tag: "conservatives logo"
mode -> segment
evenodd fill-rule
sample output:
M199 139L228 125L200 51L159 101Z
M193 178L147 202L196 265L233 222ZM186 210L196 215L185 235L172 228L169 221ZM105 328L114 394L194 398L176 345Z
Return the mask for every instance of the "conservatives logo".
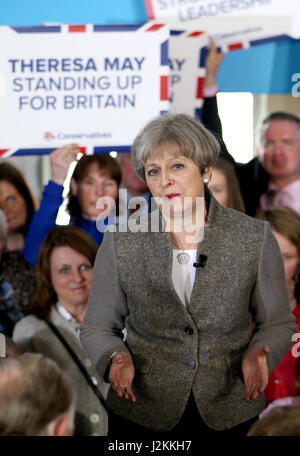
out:
M63 141L69 140L96 139L111 138L111 135L112 136L110 132L101 132L79 133L68 133L60 132L56 134L50 133L52 132L46 131L43 136L45 141L58 140L65 140Z
M45 132L44 135L44 139L50 141L48 140L52 140L55 139L55 135L53 133L49 132Z

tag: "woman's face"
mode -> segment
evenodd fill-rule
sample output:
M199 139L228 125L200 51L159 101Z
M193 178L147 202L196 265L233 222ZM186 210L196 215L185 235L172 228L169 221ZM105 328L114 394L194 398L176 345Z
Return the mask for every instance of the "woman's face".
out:
M153 196L161 208L169 208L171 217L181 216L190 212L194 213L196 206L196 197L204 197L204 189L203 178L199 168L192 159L186 157L178 153L178 146L165 144L161 149L159 154L155 154L146 160L145 169L145 173L147 184Z
M300 258L297 247L287 238L281 234L273 230L273 233L276 238L280 248L284 263L285 272L287 281L288 282L293 278L296 272L297 267L300 262Z
M63 306L69 309L75 306L83 305L87 305L93 271L93 267L89 260L82 254L68 246L63 246L59 247L55 247L50 257L50 261L51 281L59 302Z
M6 181L0 181L0 207L3 211L6 218L7 228L8 233L18 232L24 227L26 223L27 213L27 209L25 201L21 195L13 185Z
M228 206L229 202L229 191L226 178L224 174L221 170L213 168L212 169L212 173L210 181L208 185L208 186L212 193L219 203L225 206Z
M96 220L97 218L105 209L104 207L97 209L96 204L100 197L109 197L116 201L118 194L118 186L115 180L111 178L107 170L101 170L97 163L92 163L88 168L86 173L82 180L77 185L73 180L72 193L77 196L81 211L83 217L89 220Z

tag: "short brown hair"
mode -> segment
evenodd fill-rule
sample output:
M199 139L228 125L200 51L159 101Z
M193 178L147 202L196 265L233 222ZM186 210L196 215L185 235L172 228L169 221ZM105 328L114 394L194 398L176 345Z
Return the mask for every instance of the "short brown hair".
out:
M121 167L118 161L112 157L108 154L96 154L87 156L85 155L81 157L76 166L73 173L72 178L76 183L80 183L86 175L91 164L95 163L98 167L100 171L107 172L111 179L115 180L119 188L122 180L122 174ZM81 210L77 196L73 195L71 189L70 190L67 197L68 200L66 208L72 220L80 216L81 214ZM117 208L118 206L118 200L117 202Z
M29 308L29 312L42 319L48 318L51 308L57 302L57 297L51 281L51 270L50 259L54 248L59 247L68 246L86 257L90 262L93 267L97 253L98 247L92 237L81 228L74 226L57 226L50 231L45 238L42 244L39 252L36 270L36 285L34 295L31 304Z
M260 140L262 144L266 136L265 135L266 131L272 121L286 121L294 123L298 129L300 135L300 118L297 116L293 114L288 112L279 111L277 112L273 112L267 115L266 117L261 124L259 134L260 132Z
M24 200L26 205L27 211L27 215L25 224L22 228L22 232L24 236L26 236L34 214L37 205L30 188L23 175L20 170L8 162L4 161L0 163L0 181L5 181L11 184L18 192Z

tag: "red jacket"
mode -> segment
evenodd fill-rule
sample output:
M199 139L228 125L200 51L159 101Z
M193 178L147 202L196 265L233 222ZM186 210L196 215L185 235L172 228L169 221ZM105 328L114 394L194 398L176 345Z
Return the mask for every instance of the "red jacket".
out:
M296 396L296 367L298 359L292 355L292 351L291 349L284 358L280 364L275 370L269 377L269 381L265 391L266 405L275 400L281 398ZM297 322L299 333L300 331L300 304L294 309L293 313L296 318L296 324Z

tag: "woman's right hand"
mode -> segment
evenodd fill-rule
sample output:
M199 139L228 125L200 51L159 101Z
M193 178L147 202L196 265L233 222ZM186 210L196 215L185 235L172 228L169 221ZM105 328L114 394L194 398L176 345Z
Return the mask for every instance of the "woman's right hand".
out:
M136 402L136 398L132 390L132 383L134 376L135 372L131 356L129 352L123 351L125 352L119 352L113 356L109 373L109 381L116 392L120 398L130 399L132 402Z
M78 144L68 144L54 151L50 154L51 168L51 180L59 185L63 185L65 180L71 163L77 159L77 155L80 151Z

